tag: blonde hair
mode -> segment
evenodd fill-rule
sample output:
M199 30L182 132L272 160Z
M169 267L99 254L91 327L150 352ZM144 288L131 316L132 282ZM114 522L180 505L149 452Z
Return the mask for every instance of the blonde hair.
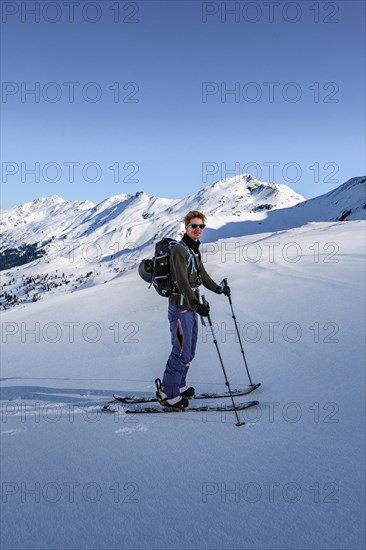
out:
M193 210L192 210L185 216L184 221L185 226L188 226L192 218L199 218L204 222L202 223L206 223L206 219L205 215L201 212Z

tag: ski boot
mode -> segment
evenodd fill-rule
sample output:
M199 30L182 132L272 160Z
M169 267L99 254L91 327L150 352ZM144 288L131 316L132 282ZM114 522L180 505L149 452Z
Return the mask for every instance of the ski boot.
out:
M186 386L180 388L180 393L181 397L184 397L188 399L193 398L195 394L195 388Z
M156 393L156 397L158 401L164 408L176 410L185 410L189 405L188 399L184 396L180 395L174 398L170 398L162 391L161 386L161 381L158 377L155 381L156 389L157 389Z

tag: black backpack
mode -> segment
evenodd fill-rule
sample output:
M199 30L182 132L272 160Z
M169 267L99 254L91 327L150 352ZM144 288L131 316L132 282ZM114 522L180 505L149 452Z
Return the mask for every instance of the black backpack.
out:
M190 273L194 272L196 268L193 255L188 247L183 243L171 238L164 238L156 243L154 257L151 259L146 259L142 260L139 266L139 273L143 280L150 283L150 286L153 285L155 289L160 296L167 297L171 296L175 285L170 272L170 257L172 249L177 245L184 247L187 253L187 269L191 269Z

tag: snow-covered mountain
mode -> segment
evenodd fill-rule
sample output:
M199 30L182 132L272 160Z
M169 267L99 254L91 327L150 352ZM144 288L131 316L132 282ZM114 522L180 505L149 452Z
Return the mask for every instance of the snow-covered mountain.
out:
M325 194L298 205L298 214L302 224L314 221L323 221L327 218L331 221L356 220L365 219L366 199L366 177L354 177L339 187Z
M204 236L205 241L209 242L228 236L237 236L268 231L276 231L300 226L313 221L329 221L347 219L362 219L365 215L365 178L353 178L338 188L324 195L307 201L301 196L285 185L261 182L247 174L219 181L181 200L152 197L143 192L138 192L133 196L124 194L113 196L96 205L89 201L67 201L55 195L2 211L0 227L2 231L1 251L31 244L40 246L58 242L62 248L71 243L75 254L88 244L92 243L102 260L126 249L139 249L152 244L156 239L166 235L177 237L181 234L184 215L191 209L203 210L207 216L207 229Z
M207 227L204 233L203 242L210 243L224 238L281 231L302 226L310 222L355 220L365 218L365 177L353 178L333 191L308 201L285 185L261 182L247 174L221 180L181 200L152 197L141 191L132 196L127 194L113 196L96 205L89 201L67 201L55 195L2 211L1 220L2 239L0 246L1 269L7 272L4 284L8 292L0 296L1 302L13 303L20 296L31 298L36 294L66 285L70 288L75 289L110 280L119 272L133 268L140 258L152 256L155 241L165 236L179 238L183 233L182 219L189 210L201 210L207 215Z
M303 226L308 223L317 222L344 221L365 219L366 211L366 176L352 178L337 188L327 193L312 199L300 201L294 205L278 208L273 211L262 213L262 216L242 218L235 223L231 221L216 229L210 228L206 231L205 237L207 241L213 242L220 238L235 237L260 233L282 231Z
M71 240L80 245L86 241L95 243L109 254L113 247L118 242L123 249L126 245L140 247L152 242L154 238L166 234L178 235L184 215L191 209L199 209L204 211L208 218L208 227L218 228L234 220L261 219L265 216L264 212L292 206L305 199L285 185L260 182L246 174L217 182L186 198L179 200L151 197L143 192L138 192L134 195L115 195L96 205L89 201L73 201L67 202L56 196L41 199L3 211L1 221L2 237L1 250L18 246L22 244L54 240Z
M0 226L2 235L1 242L1 248L16 246L23 243L32 243L39 241L46 240L52 236L61 233L67 225L68 225L83 212L89 210L96 205L92 202L87 200L81 201L66 201L57 195L53 195L46 198L40 198L30 202L1 211L1 215Z

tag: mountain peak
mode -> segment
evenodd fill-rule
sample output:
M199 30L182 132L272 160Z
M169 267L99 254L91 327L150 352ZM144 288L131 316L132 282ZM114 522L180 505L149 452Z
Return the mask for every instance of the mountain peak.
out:
M40 204L63 204L67 201L58 195L54 194L49 196L39 198L33 201L33 204L37 205Z

